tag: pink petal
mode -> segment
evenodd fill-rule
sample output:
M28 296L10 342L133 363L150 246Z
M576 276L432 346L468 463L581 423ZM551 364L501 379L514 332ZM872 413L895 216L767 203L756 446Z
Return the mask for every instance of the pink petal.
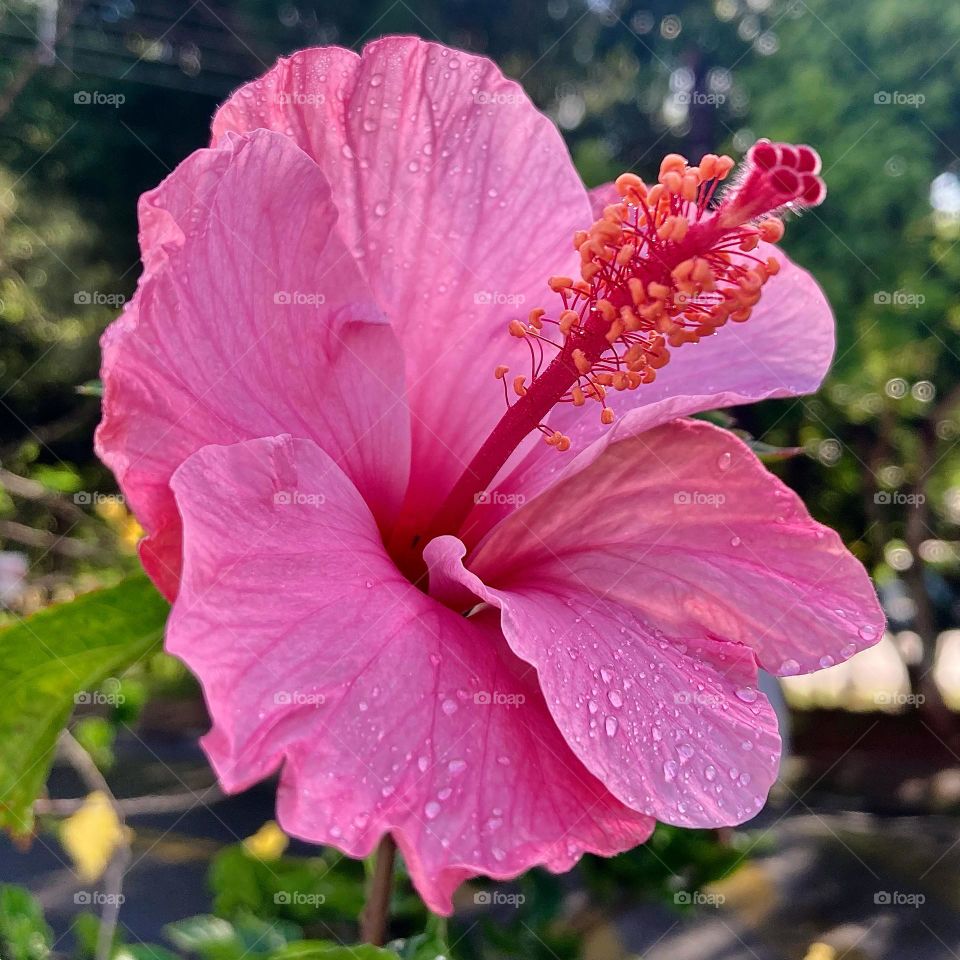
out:
M386 831L396 838L418 890L433 911L450 913L452 891L465 878L481 873L500 878L514 877L535 864L566 871L586 850L611 855L646 839L653 821L622 806L574 757L548 714L533 671L508 651L493 615L466 618L422 593L400 575L384 551L375 521L353 484L320 448L306 440L278 437L202 449L179 468L172 481L184 524L184 568L181 589L168 625L167 646L201 679L214 726L204 745L225 788L238 790L282 767L277 813L284 828L300 838L333 845L353 856L367 856Z
M811 519L799 497L765 469L750 449L729 432L700 421L678 421L635 435L629 420L575 460L551 489L499 525L471 559L470 568L486 581L530 569L557 577L570 577L616 603L626 605L672 635L708 635L753 647L761 666L776 674L817 671L878 642L885 622L869 577L835 532Z
M389 314L406 350L413 425L414 475L407 506L413 523L432 513L505 409L501 385L493 379L493 368L503 361L519 372L529 369L528 347L505 334L507 321L558 299L545 287L548 276L576 271L579 258L570 245L573 231L591 223L587 196L557 130L489 60L409 37L389 37L366 46L361 57L337 48L308 49L280 62L268 75L238 91L218 113L213 124L214 143L227 132L264 127L288 133L319 163L335 187L343 234L361 264L382 308Z
M534 558L532 549L514 569L484 570L486 583L461 565L465 550L458 539L445 536L430 542L425 555L431 567L431 589L447 594L459 583L501 610L501 626L512 651L535 667L552 716L579 759L627 806L669 823L695 828L740 823L758 812L777 773L780 745L774 710L756 687L757 667L749 648L698 635L663 631L612 595L596 588L589 575L595 570L614 589L624 566L622 558L605 559L586 552ZM529 534L531 540L548 531L542 524ZM514 530L514 542L524 550L523 535Z
M344 468L386 525L398 509L407 478L409 431L403 396L402 358L395 337L335 231L337 215L326 179L317 166L288 139L263 131L242 137L230 136L216 149L197 151L141 203L141 241L146 269L134 299L103 337L104 418L97 432L97 452L112 470L150 537L141 550L145 565L168 597L175 593L179 570L179 522L167 482L179 463L200 447L285 431L317 440Z

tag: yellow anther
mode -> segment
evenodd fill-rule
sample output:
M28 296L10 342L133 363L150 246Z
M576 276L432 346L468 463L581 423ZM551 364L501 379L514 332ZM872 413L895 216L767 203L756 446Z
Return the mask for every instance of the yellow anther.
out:
M601 412L601 422L606 425L613 424L615 417L613 410L605 406Z
M528 321L530 325L538 330L542 328L542 318L546 312L543 308L533 308L528 315Z
M627 389L629 381L626 373L621 371L614 374L612 386L617 390L620 391Z
M715 277L708 261L703 258L697 258L691 274L691 278L695 283L699 284L705 289L712 291L715 287Z
M565 452L569 450L571 445L571 439L567 436L561 436L561 438L557 444L557 448L558 452Z
M616 259L616 263L621 266L626 265L633 257L637 248L631 244L627 244L622 247L617 254Z
M522 397L526 395L527 391L525 384L525 377L521 375L515 377L513 381L513 387L514 391L518 397Z
M588 283L592 282L596 275L602 271L602 266L594 262L583 263L581 267L581 275L584 281Z
M612 322L609 330L606 335L607 341L612 344L618 340L624 331L624 325L618 318Z
M776 243L783 237L785 230L783 222L774 218L761 221L758 225L761 237L765 242Z
M681 190L681 195L683 199L691 202L695 200L699 186L699 171L689 170L683 175Z
M525 337L528 333L527 329L519 319L512 319L508 325L508 330L511 336L521 339Z
M660 165L660 182L663 182L662 177L669 172L683 172L687 165L687 161L685 157L676 153L672 153L665 156Z
M548 279L548 285L555 293L569 288L573 285L573 281L571 278L563 276L553 276Z
M574 310L563 310L560 315L558 322L560 331L564 336L568 335L573 327L579 323L580 319L579 315Z
M606 219L600 219L591 226L589 233L592 238L600 238L614 240L620 236L621 230L621 226Z
M506 373L509 371L509 367L505 365L501 364L495 368L494 375L496 379L501 380L505 377Z
M573 285L573 291L581 294L584 296L590 296L591 292L591 285L582 280L578 280Z
M620 195L626 197L631 190L642 194L646 189L644 182L640 177L632 173L626 172L618 177L615 182L615 188Z
M683 178L679 172L672 170L661 174L659 179L665 190L671 194L679 194L682 188Z
M780 270L781 266L780 261L773 257L769 257L766 262L766 268L769 275L776 275Z
M681 262L672 270L671 275L676 281L681 282L689 278L693 270L695 263L695 259L691 258Z
M739 245L739 249L745 252L751 251L757 247L760 239L759 234L754 234L744 239Z
M727 155L718 156L714 171L714 177L719 180L725 179L735 165L735 161Z
M603 219L611 222L618 226L626 219L627 213L627 209L626 204L618 203L606 206L603 211Z
M629 306L625 306L620 308L620 318L623 324L624 329L629 332L634 332L640 328L640 321L633 309Z
M646 293L641 280L635 277L631 277L627 283L631 297L635 306L640 306L647 302Z
M717 155L711 154L705 154L701 160L699 166L700 175L703 181L712 179L715 175L716 165L718 159Z
M670 287L657 282L650 282L647 287L647 292L652 299L657 300L665 300L670 294Z
M605 299L599 299L596 304L596 309L603 317L607 322L611 322L617 317L617 311L613 304Z
M585 399L583 391L580 387L575 385L570 389L573 405L578 407L584 405Z
M575 349L572 354L572 358L580 374L585 374L589 372L591 368L591 364L582 349Z
M580 248L588 240L588 234L586 230L578 230L574 233L573 240L573 246L575 250Z

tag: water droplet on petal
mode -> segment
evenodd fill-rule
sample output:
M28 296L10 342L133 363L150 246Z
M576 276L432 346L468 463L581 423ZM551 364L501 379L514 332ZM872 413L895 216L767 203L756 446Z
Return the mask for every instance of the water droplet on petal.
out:
M441 706L442 711L449 716L456 712L458 708L456 702L451 699L445 699Z
M623 701L621 694L617 690L613 689L608 692L607 696L609 701L613 707L618 708L622 707Z
M859 628L858 633L861 639L869 641L875 639L877 635L877 630L871 625L864 625Z
M424 807L424 813L427 818L431 820L436 818L441 811L441 805L435 801L428 801Z
M707 780L711 782L715 781L717 774L717 769L712 765L708 765L705 769L704 773Z
M825 669L831 667L836 663L835 658L829 655L824 655L819 659L819 663L820 667Z
M723 471L728 469L732 463L732 455L728 450L720 455L717 462L719 469Z
M448 770L455 775L459 774L466 770L467 766L466 760L458 759L451 760L448 765Z
M738 688L735 692L738 699L746 703L752 703L756 701L758 696L758 692L755 688L748 686Z
M612 737L616 734L618 727L618 722L616 718L612 716L607 716L605 720L605 731L608 737Z
M674 780L678 770L678 766L676 762L670 759L663 764L663 772L666 780L669 782Z
M795 659L787 659L782 662L779 673L784 676L792 676L797 675L800 671L800 665Z
M375 204L374 208L374 212L377 216L381 217L385 215L388 211L388 207L387 203L383 201L380 201Z

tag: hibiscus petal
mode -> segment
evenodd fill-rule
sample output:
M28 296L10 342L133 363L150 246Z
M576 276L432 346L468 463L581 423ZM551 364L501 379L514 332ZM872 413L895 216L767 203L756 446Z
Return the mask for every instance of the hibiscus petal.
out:
M407 506L415 521L431 515L505 409L500 386L492 377L494 367L503 361L521 372L529 368L528 346L506 336L507 321L558 299L546 287L547 276L577 271L579 259L570 246L572 232L590 223L589 201L558 131L490 61L410 37L390 37L364 47L362 58L338 48L307 49L281 62L263 78L239 90L218 113L213 124L214 143L227 132L262 127L288 132L319 163L335 186L343 234L362 265L383 309L390 315L405 348L413 423L414 476Z
M695 828L741 823L758 812L777 773L780 749L775 712L756 686L758 669L748 647L690 634L666 634L629 607L603 595L589 581L581 582L577 556L564 557L505 572L496 589L462 566L465 549L458 539L447 536L432 540L424 554L431 568L431 589L445 595L461 584L501 610L501 629L514 652L536 668L550 712L576 755L624 804L665 822Z
M450 913L452 892L464 878L481 873L500 878L514 877L535 864L566 871L586 850L611 855L646 839L654 823L619 803L574 757L549 715L531 669L508 650L493 615L466 618L422 593L400 575L384 551L375 521L351 481L319 447L307 440L278 437L202 449L177 470L172 482L184 524L184 568L181 589L168 625L167 645L201 680L214 727L203 743L223 785L236 791L282 767L277 813L285 830L304 839L333 845L353 856L367 856L386 831L395 836L418 890L433 911Z
M140 204L145 270L135 298L103 337L104 416L96 437L97 452L114 473L150 538L141 549L145 565L168 597L177 592L180 540L179 522L168 486L169 476L186 457L202 446L287 431L315 439L343 466L386 526L399 506L407 480L409 431L399 350L394 333L373 300L338 235L329 186L320 169L288 139L263 131L242 137L230 136L216 149L197 151Z
M782 675L819 670L878 642L885 621L868 575L834 531L812 520L798 496L764 468L753 452L731 433L700 421L677 421L646 432L633 433L629 416L607 439L573 461L547 493L531 501L495 529L471 559L470 567L482 578L509 570L533 568L560 576L564 573L610 600L631 607L668 632L706 634L753 647L761 667Z

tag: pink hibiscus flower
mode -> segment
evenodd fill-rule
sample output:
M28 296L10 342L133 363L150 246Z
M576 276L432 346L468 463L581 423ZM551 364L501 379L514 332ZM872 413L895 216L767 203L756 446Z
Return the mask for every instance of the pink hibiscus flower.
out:
M279 770L278 817L288 833L364 857L387 832L396 839L417 888L433 911L450 912L453 889L471 875L511 878L535 864L563 872L588 851L609 856L646 840L657 820L691 827L741 823L759 810L778 769L779 740L772 708L755 687L758 665L782 675L824 668L875 642L884 621L861 565L731 433L682 417L700 410L815 391L831 360L834 321L817 284L770 245L783 231L769 212L823 200L815 152L761 142L719 204L711 199L733 162L710 155L695 169L671 155L652 188L628 174L590 199L556 130L489 61L411 38L387 38L356 54L336 47L301 51L237 92L214 117L212 146L192 155L139 206L144 270L136 296L103 337L104 418L96 442L148 534L140 551L147 571L173 602L166 645L201 678L213 725L203 744L223 786L235 792Z

